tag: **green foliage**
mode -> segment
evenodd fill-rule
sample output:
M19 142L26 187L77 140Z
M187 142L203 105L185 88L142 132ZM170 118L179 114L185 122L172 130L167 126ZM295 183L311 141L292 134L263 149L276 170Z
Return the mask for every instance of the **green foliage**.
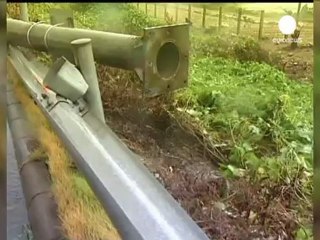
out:
M241 62L251 61L254 62L262 62L270 64L275 59L269 55L268 51L264 50L257 41L250 37L237 37L239 36L228 37L217 35L215 36L205 35L192 35L193 55L201 56L230 58L238 60Z
M95 199L95 195L92 190L83 176L76 172L74 172L72 176L74 180L74 188L76 191L76 193L80 199L85 199L89 202L94 200L92 199Z
M89 14L88 12L79 12L75 11L74 14L75 23L76 27L78 27L88 29L97 29L96 24L97 26L97 15L93 14Z
M51 8L55 7L55 4L51 3L30 3L32 4L28 4L28 9L30 20L30 21L34 22L39 21L45 21L49 22L49 12Z
M204 56L211 56L216 57L231 56L232 54L232 43L230 43L230 40L220 36L212 36L204 35L192 34L191 38L192 48L192 53L193 55Z
M274 62L274 58L261 48L258 42L250 38L240 37L210 36L202 34L192 35L191 82L188 88L177 93L175 99L176 114L197 122L201 130L207 133L208 138L213 142L226 146L227 157L221 164L221 168L228 177L246 177L250 182L255 182L272 189L279 185L290 186L301 195L303 200L300 204L310 204L304 196L310 197L312 189L312 124L312 85L296 82L288 79L284 73L269 65ZM141 34L142 28L160 25L159 21L149 17L132 5L123 3L107 4L90 3L70 5L75 12L75 21L79 27L134 34ZM310 231L301 227L296 234L298 239L309 239ZM89 190L80 177L76 182L84 192L78 192L79 196ZM33 16L37 17L48 13L48 9L46 5Z
M193 61L191 86L177 94L176 108L186 116L197 120L215 142L224 143L229 147L229 154L222 167L227 175L236 177L245 176L251 181L262 182L271 186L275 184L291 184L299 176L304 194L310 196L311 186L312 162L312 85L299 83L288 79L284 73L268 65L255 62L241 62L224 58L202 57L195 57Z
M82 4L76 3L72 3L71 2L70 7L73 11L84 13L88 11L90 11L94 10L95 6L95 4L91 3L80 3Z
M242 62L245 61L264 62L269 63L269 54L266 50L262 49L259 43L255 40L253 38L247 37L246 38L242 37L242 38L237 39L233 47L235 58Z
M18 4L16 3L7 3L7 17L9 17L15 19L19 19L20 12L20 8Z
M312 227L309 227L307 228L302 227L297 231L296 236L296 240L312 240L313 238Z
M74 4L75 6L71 5L71 7L75 12L75 17L76 21L80 27L100 30L107 31L124 33L131 34L142 35L143 28L155 26L160 24L159 20L149 17L135 7L131 4L125 3L116 3L112 4L100 3L90 3L83 6L80 4ZM77 5L81 5L81 7L77 7Z
M151 18L141 11L140 11L135 7L129 4L123 4L123 10L124 10L126 14L124 14L123 23L125 30L126 31L133 34L139 34L143 28L156 26L160 25L160 21L154 18Z

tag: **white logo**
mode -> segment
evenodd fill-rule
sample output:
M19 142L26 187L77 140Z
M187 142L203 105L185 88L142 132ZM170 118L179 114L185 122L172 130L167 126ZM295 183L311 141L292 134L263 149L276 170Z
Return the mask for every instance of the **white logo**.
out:
M282 34L287 35L293 34L297 27L297 25L296 21L292 16L288 15L284 16L279 20L279 21L278 25L279 29Z

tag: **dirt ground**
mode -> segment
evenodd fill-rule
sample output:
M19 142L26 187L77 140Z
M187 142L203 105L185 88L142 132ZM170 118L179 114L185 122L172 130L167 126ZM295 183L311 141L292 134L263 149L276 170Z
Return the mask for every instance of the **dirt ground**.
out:
M265 49L272 53L279 54L281 58L280 64L280 68L291 78L295 80L313 82L313 47L312 43L303 42L295 49L291 49L289 44L277 44L273 43L271 39L261 41L261 46Z
M219 172L214 164L218 161L209 154L197 135L186 131L176 120L171 118L161 107L170 101L170 97L163 97L152 99L143 99L141 92L135 83L134 75L99 65L98 70L99 79L104 79L100 83L107 123L131 150L142 157L143 162L159 181L172 195L206 233L212 239L242 240L251 239L293 239L293 235L297 225L291 212L287 211L286 199L291 197L280 195L281 189L276 187L274 192L266 194L261 187L252 185L244 180L234 181L226 180Z
M263 240L294 239L294 234L298 226L290 201L292 192L284 191L283 186L275 186L270 193L264 187L255 185L245 180L228 180L223 177L216 166L218 160L208 152L199 135L186 131L180 122L170 116L163 106L170 106L171 96L163 96L151 99L144 99L139 83L134 74L120 70L109 68L105 66L98 66L98 75L100 80L100 87L103 100L107 123L129 148L141 157L145 165L206 233L210 239L240 240L255 239ZM282 45L276 45L267 41L262 43L264 48L269 49L273 52L281 51L282 60L285 66L284 70L295 79L303 81L312 81L312 67L313 63L312 48L300 48L293 51Z
M252 184L245 180L235 180L225 179L218 170L216 165L217 159L210 154L201 140L201 136L184 129L180 122L170 116L163 106L170 106L171 96L163 96L151 99L144 99L140 86L134 74L120 70L109 68L105 66L98 66L98 75L100 80L100 87L103 100L107 123L131 150L140 156L145 165L206 233L210 239L241 240L253 239L266 240L289 240L294 239L294 234L298 227L294 210L290 202L292 195L288 186L274 186L271 192L266 190L263 186ZM262 43L263 47L273 52L281 52L282 62L284 66L284 71L294 79L305 81L312 81L312 69L313 61L312 48L304 47L291 51L287 46L274 44L267 41Z

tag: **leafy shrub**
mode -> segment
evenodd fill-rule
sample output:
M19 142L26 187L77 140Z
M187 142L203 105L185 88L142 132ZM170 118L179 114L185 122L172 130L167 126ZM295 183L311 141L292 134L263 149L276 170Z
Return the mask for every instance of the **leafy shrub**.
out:
M233 46L233 50L235 58L239 60L241 62L248 61L259 62L259 63L263 62L268 63L270 62L269 55L268 51L265 50L261 48L260 43L253 39L254 38L249 37L243 38L244 37L237 39L237 40Z
M7 3L7 14L10 18L19 19L20 14L20 10L19 5L18 3Z
M71 7L75 12L76 22L80 23L80 27L100 30L114 32L131 34L140 35L142 34L143 28L155 26L160 24L159 20L152 18L146 15L131 4L125 3L106 4L96 3L91 3L84 6L81 4L73 4L76 5L81 5L81 7L71 5Z
M28 6L28 10L30 21L35 22L33 21L48 20L49 18L49 9L53 7L53 4L51 3L29 3ZM18 3L8 3L7 6L7 13L10 17L15 19L19 19L20 15L20 7Z
M255 40L251 37L239 37L235 36L231 37L232 38L218 35L216 36L200 35L192 36L193 51L193 55L201 56L205 56L230 58L238 60L241 62L255 62L272 64L276 64L279 60L274 58L274 56L270 56L268 51L264 50L260 45L258 41Z
M74 11L83 13L94 10L95 8L95 4L91 3L80 3L82 4L76 3L71 3L70 6L70 8Z
M232 45L229 41L224 38L220 36L197 35L192 35L191 39L192 45L192 51L193 55L201 56L205 56L220 57L232 56L233 55L232 50Z
M28 4L28 6L29 18L31 22L44 21L50 22L49 21L49 10L52 8L56 7L55 4L51 3L30 3L32 4Z
M141 30L142 30L147 27L151 27L155 26L160 25L161 22L157 19L150 17L141 11L138 10L135 6L128 4L123 4L122 7L123 11L125 11L125 13L123 16L122 22L124 26L125 31L132 34L141 34Z
M312 160L311 156L312 142L312 85L298 83L287 79L284 73L266 64L242 62L222 58L202 57L194 57L193 63L191 84L189 88L178 93L176 107L193 119L197 119L209 134L213 135L217 142L222 142L231 148L226 163L229 169L241 169L236 175L242 172L247 172L252 181L259 181L267 178L272 184L289 182L294 180L302 169L308 175L301 175L301 179L307 180L304 192L309 192L312 172ZM258 170L262 173L257 174Z

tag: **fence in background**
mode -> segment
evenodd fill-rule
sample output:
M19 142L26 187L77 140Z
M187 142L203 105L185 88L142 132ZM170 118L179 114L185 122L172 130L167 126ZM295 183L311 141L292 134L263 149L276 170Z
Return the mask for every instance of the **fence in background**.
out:
M208 33L221 32L219 33L244 35L251 36L260 40L276 38L282 38L283 36L278 28L278 19L273 19L267 18L264 10L261 11L254 15L247 13L245 9L240 9L236 12L226 11L221 7L217 10L212 10L205 7L195 7L190 4L152 3L137 3L136 5L138 9L153 17L169 20L174 23L179 23L184 22L187 20L192 22L193 27L205 29L204 32ZM304 24L300 34L300 37L304 43L313 42L313 22L304 21L304 19L299 19L299 23Z

